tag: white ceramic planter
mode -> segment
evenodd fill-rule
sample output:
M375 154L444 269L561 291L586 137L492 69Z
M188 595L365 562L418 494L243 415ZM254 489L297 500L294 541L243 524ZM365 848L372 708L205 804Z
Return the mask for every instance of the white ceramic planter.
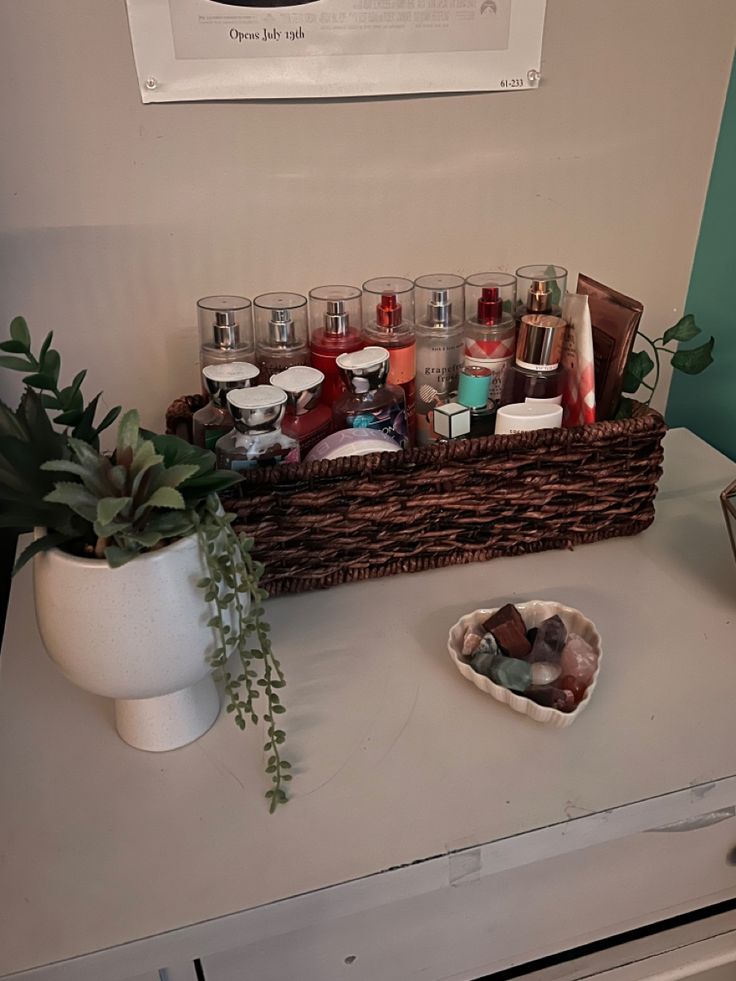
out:
M111 569L105 561L75 557L55 548L34 558L34 579L37 622L46 651L67 678L84 690L115 699L116 728L122 739L136 748L152 751L167 751L194 741L211 727L220 712L220 700L206 657L215 649L214 630L206 626L215 609L203 603L203 594L196 584L206 573L195 534L160 550L140 556L120 568Z

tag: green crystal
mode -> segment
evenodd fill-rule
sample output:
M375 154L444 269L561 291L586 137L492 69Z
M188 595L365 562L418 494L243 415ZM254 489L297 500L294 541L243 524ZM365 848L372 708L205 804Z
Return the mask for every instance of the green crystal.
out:
M512 658L501 655L497 655L491 663L489 675L492 681L512 691L523 692L531 685L531 666L524 660Z

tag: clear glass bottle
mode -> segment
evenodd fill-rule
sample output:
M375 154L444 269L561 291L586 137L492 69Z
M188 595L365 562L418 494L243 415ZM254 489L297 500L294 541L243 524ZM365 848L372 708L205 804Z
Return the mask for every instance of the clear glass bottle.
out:
M400 386L388 383L390 360L388 351L382 347L370 346L359 351L340 355L336 361L343 374L347 389L333 407L333 420L335 431L350 428L366 428L380 431L388 435L403 448L409 448L408 424L404 391Z
M561 404L565 374L560 362L566 324L564 320L555 316L534 314L522 316L514 363L507 368L503 382L500 405L522 403L528 401L545 401Z
M459 371L463 360L464 346L463 322L464 318L464 280L459 276L451 274L432 274L419 277L415 282L416 320L416 409L418 445L427 445L438 438L433 426L434 408L451 401L457 390Z
M519 267L516 272L517 284L517 303L515 316L518 323L525 314L545 314L559 316L567 282L567 271L563 266L538 264Z
M388 383L402 386L405 394L410 437L413 442L416 425L415 413L416 361L416 340L414 326L414 284L411 280L399 277L373 278L363 284L363 336L369 344L381 346L389 351L390 363Z
M228 407L234 422L234 427L231 432L221 437L216 444L216 452L218 467L240 471L261 467L267 467L300 461L298 442L282 432L280 424L284 413L287 397L284 391L269 385L260 385L255 387L235 390L227 394Z
M321 401L321 392L325 377L321 371L312 367L296 366L271 376L270 384L285 391L287 395L286 409L281 426L283 432L298 441L300 450L300 456L303 460L309 451L332 431L332 409Z
M464 364L488 368L491 372L491 383L489 393L489 405L494 408L498 406L504 372L513 361L516 343L516 327L514 319L514 312L516 305L516 276L501 272L489 272L470 275L465 282L465 300L468 319L464 329L465 344L464 351Z
M344 383L335 359L341 354L362 349L365 343L361 333L361 289L349 286L323 286L311 290L309 294L310 344L312 366L322 372L325 378L321 396L322 402L331 407L345 390Z
M489 391L493 375L488 367L466 365L460 370L457 403L470 409L470 437L477 437L489 435L494 433L496 411L495 407L489 404Z
M255 353L253 326L252 305L250 300L244 297L232 295L218 295L201 298L197 302L197 313L200 342L200 370L209 365L237 362L253 362ZM203 394L208 394L205 388Z
M307 299L301 294L284 292L263 294L254 299L256 344L256 363L261 371L260 381L264 384L275 373L297 365L309 365L310 359L307 319Z
M214 449L217 440L233 428L233 421L227 406L226 396L228 391L251 386L260 372L255 365L244 362L232 362L230 363L207 365L202 372L204 386L210 400L204 407L195 412L192 418L193 440L196 445L208 449Z

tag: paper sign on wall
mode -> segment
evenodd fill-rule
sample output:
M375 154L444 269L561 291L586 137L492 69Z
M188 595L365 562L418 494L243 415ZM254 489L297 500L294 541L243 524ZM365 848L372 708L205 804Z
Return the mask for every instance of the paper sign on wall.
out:
M288 4L275 0L127 0L130 27L143 102L219 99L316 98L443 92L529 89L538 86L546 0L292 0Z

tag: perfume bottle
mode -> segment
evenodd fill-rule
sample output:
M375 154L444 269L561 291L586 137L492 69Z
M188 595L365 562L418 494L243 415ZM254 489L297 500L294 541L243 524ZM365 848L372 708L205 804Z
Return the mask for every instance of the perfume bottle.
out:
M321 392L325 377L322 372L312 367L296 366L271 376L270 383L286 392L287 396L286 410L282 422L282 432L299 442L300 458L304 459L308 452L332 431L332 413L330 408L321 401Z
M522 316L514 363L507 368L503 382L500 404L504 405L529 401L545 401L561 404L565 374L560 362L566 324L561 318L548 315L533 314Z
M219 439L216 445L217 467L239 471L300 461L298 442L282 432L280 425L284 413L287 396L284 391L269 385L259 385L254 387L234 390L227 394L228 407L234 422L234 429Z
M203 448L214 449L217 440L233 428L233 421L227 406L226 396L228 391L251 386L260 372L255 365L244 362L232 362L205 366L202 372L205 388L211 401L192 415L193 442Z
M253 362L255 352L251 301L244 297L227 295L203 297L197 301L197 313L200 342L200 370L209 365L233 362ZM206 387L202 393L208 395Z
M460 370L457 403L470 409L470 437L477 437L489 435L494 433L496 409L489 401L489 392L493 374L489 368L481 366L466 365Z
M528 314L560 315L562 301L566 288L567 270L562 266L537 264L520 267L516 272L518 296L516 310L516 319L518 324L522 317Z
M464 344L463 326L464 316L464 281L462 277L450 274L433 274L420 277L415 281L417 318L416 323L416 399L417 441L419 445L427 445L438 438L433 427L433 415L435 407L449 402L457 391L459 371L463 360Z
M307 319L307 298L297 293L268 293L254 298L256 343L256 362L261 371L260 382L267 382L271 375L297 365L309 365L309 353Z
M382 347L370 346L359 351L340 355L337 360L348 391L339 398L333 409L333 423L336 430L351 428L366 428L380 431L388 435L403 448L409 447L408 423L404 390L399 386L388 383L390 361L389 352Z
M390 384L401 385L405 393L409 432L412 439L415 431L416 340L413 323L414 307L414 284L410 279L397 278L377 278L369 280L363 285L363 334L368 343L386 348L390 356L390 368L388 378Z
M324 374L321 399L330 408L345 390L344 382L335 361L340 354L361 349L365 345L360 331L361 315L361 291L355 287L345 286L324 286L311 290L309 296L310 344L312 366Z
M513 362L516 343L516 329L513 314L516 304L516 277L502 272L489 272L470 275L465 282L465 295L468 320L464 330L465 339L464 362L468 365L488 368L491 372L491 383L489 393L489 404L495 408L499 403L503 376L507 366Z

